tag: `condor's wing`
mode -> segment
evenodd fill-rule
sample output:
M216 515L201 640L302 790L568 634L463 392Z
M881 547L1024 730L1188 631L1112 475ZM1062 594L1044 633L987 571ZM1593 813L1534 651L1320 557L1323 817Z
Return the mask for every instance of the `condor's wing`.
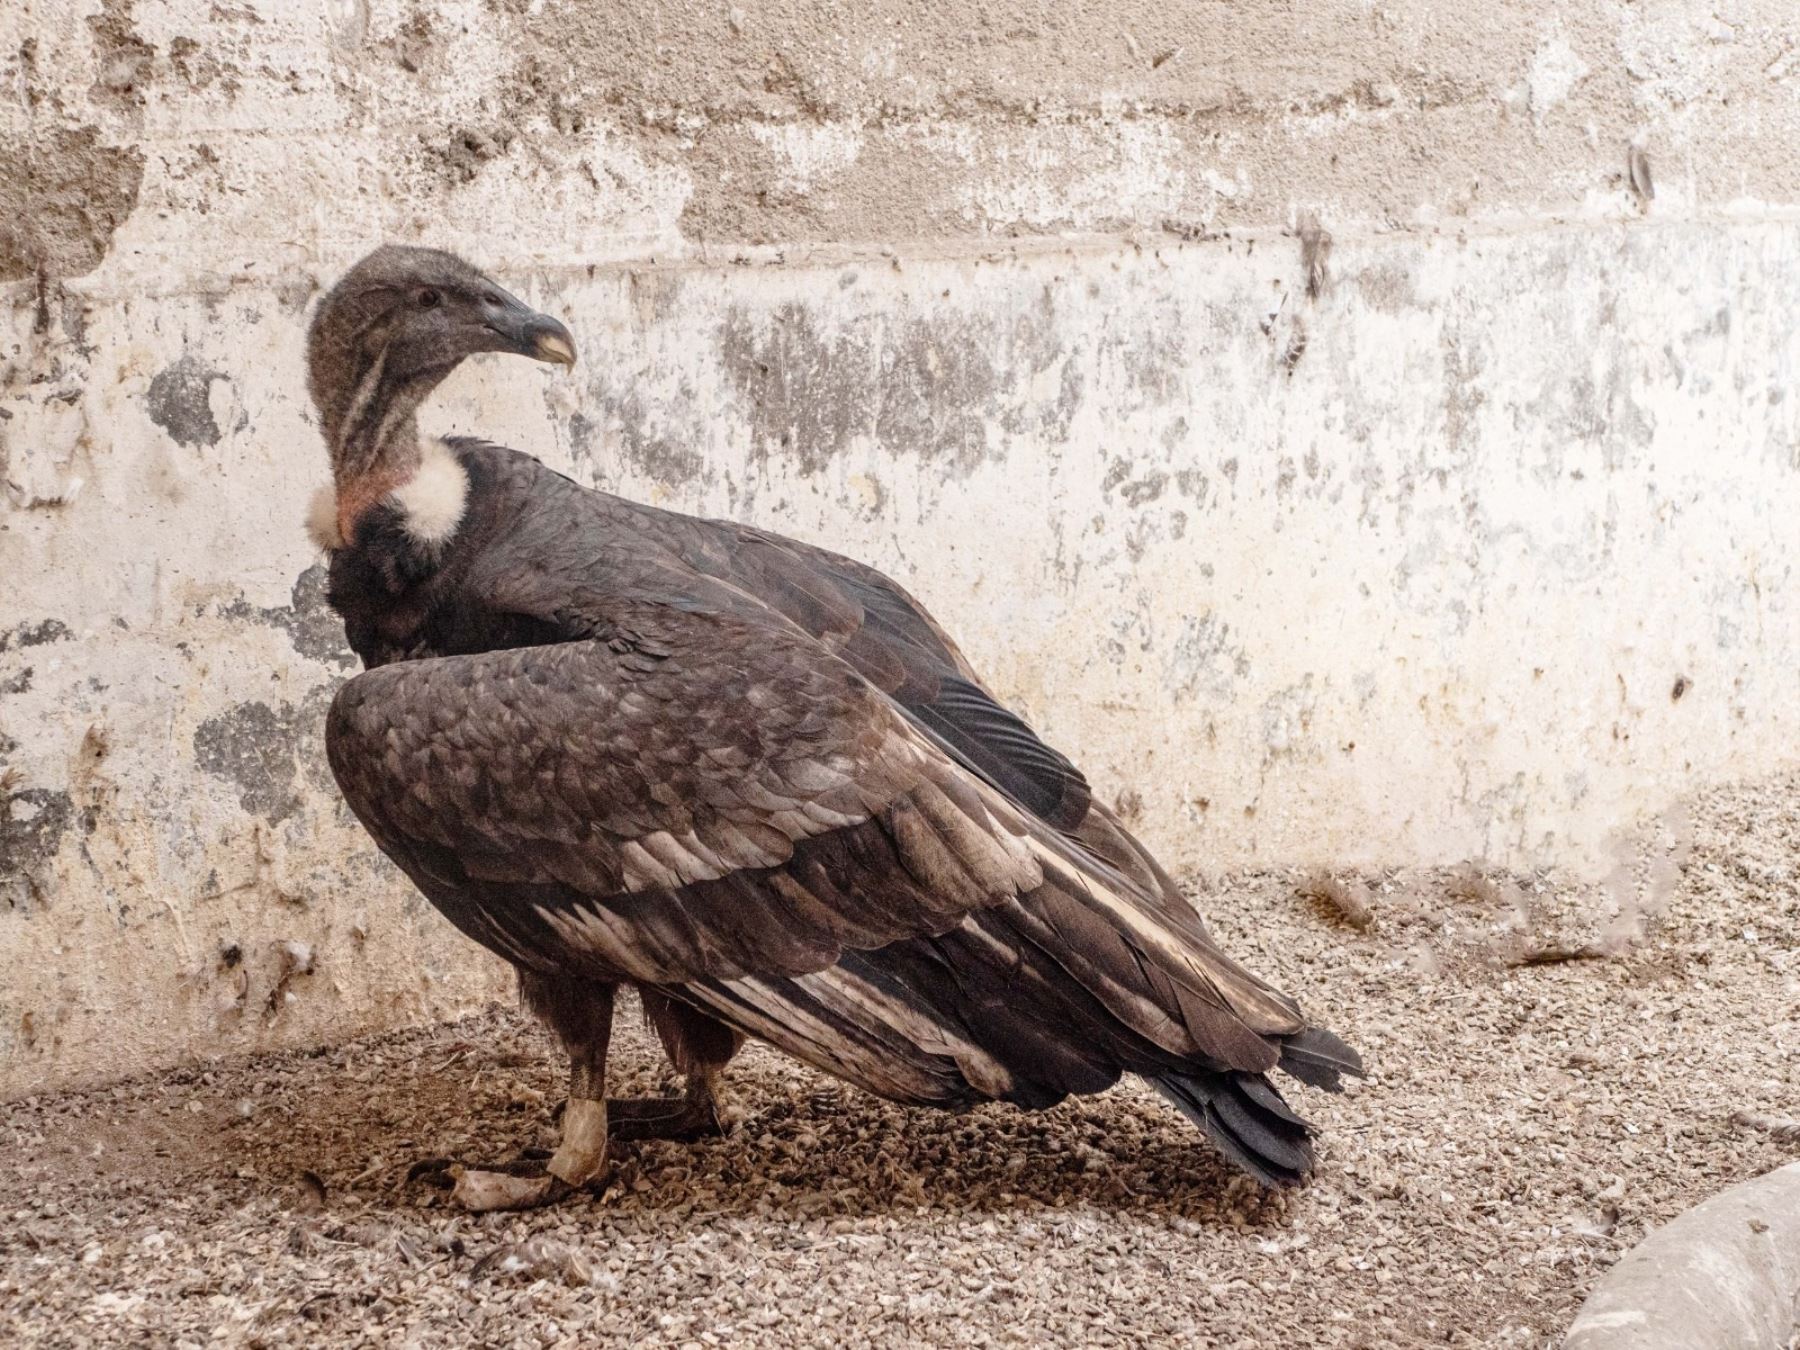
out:
M338 693L327 722L327 754L346 799L380 845L470 934L532 968L594 972L653 984L757 972L797 973L829 966L846 946L877 947L902 936L954 926L965 912L1038 887L1042 874L1016 817L996 794L983 801L959 771L885 707L854 672L807 641L733 618L638 605L599 639L394 664L361 674ZM828 888L816 869L828 862L845 884Z
M763 531L739 525L701 521L708 535L691 560L711 574L745 589L833 651L947 745L967 765L1047 823L1072 833L1089 815L1091 788L1078 768L986 688L951 638L915 598L885 575L850 558Z
M585 488L522 455L483 443L459 442L459 453L481 462L483 476L506 480L508 492L528 495L537 509L509 523L480 558L473 587L495 611L534 615L573 638L587 635L593 613L621 595L792 627L835 654L943 745L959 763L1006 794L1012 802L1072 838L1130 878L1180 918L1197 924L1196 914L1152 856L1093 795L1083 773L988 689L948 633L918 600L890 577L851 558L750 526L674 513Z
M1039 818L1078 841L1183 918L1199 923L1196 912L1154 857L1094 795L1082 771L988 689L951 636L910 592L882 572L845 556L764 531L722 522L694 521L706 534L691 542L690 562L744 589L829 647L948 746L958 758Z
M349 804L381 846L452 920L482 943L529 969L672 987L742 1028L891 1096L942 1099L876 1072L952 1043L998 1068L979 1091L1039 1099L1098 1086L1058 1063L1071 1041L1104 1071L1266 1071L1305 1025L1294 1005L1220 954L1203 936L955 761L836 656L785 627L638 603L619 607L593 640L387 665L354 678L335 699L326 728L330 762ZM779 983L835 970L856 953L861 1003L837 989L828 1020ZM754 1006L733 1001L755 985Z
M1028 810L1122 872L1177 919L1204 927L1195 909L1150 852L1093 793L1082 771L988 689L951 636L910 592L885 574L853 559L765 531L713 522L698 522L714 530L709 552L717 575L733 580L830 648L952 749L959 759Z

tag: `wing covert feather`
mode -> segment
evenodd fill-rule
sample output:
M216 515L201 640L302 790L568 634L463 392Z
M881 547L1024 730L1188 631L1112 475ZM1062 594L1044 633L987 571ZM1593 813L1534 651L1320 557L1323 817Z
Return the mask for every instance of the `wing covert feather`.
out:
M346 799L377 840L448 915L490 946L494 924L508 932L508 956L653 982L820 970L848 945L869 946L953 927L965 913L1035 889L1043 876L1018 815L997 793L974 791L959 769L844 663L802 637L734 618L639 605L592 640L396 664L361 674L339 693L327 722L327 753Z
M968 765L1048 823L1062 829L1076 829L1088 814L1091 792L1080 770L988 691L950 637L909 593L883 574L844 556L746 527L732 527L731 548L714 562L741 584L753 578L760 598L830 649L944 740Z

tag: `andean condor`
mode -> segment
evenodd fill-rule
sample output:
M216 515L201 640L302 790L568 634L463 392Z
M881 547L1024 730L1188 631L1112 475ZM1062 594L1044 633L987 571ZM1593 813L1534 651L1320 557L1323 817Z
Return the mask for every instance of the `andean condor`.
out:
M567 1047L572 1075L559 1148L537 1175L457 1168L457 1200L475 1209L547 1204L602 1175L609 1136L691 1136L716 1127L721 1069L755 1035L821 1070L894 1101L956 1109L995 1098L1033 1109L1109 1087L1126 1071L1147 1077L1236 1164L1268 1185L1297 1183L1312 1165L1311 1131L1265 1077L1276 1067L1320 1088L1362 1068L1354 1051L1216 948L1194 910L1066 759L995 698L930 614L889 578L852 560L754 528L662 511L585 488L524 454L479 440L421 438L414 417L423 399L468 355L499 351L572 364L571 335L450 253L389 245L360 261L321 302L309 332L309 381L334 471L308 522L330 559L329 597L366 669L337 694L326 725L329 762L348 803L376 841L454 925L516 966L524 998ZM608 1101L605 1068L616 989L633 985L687 1089L678 1101Z

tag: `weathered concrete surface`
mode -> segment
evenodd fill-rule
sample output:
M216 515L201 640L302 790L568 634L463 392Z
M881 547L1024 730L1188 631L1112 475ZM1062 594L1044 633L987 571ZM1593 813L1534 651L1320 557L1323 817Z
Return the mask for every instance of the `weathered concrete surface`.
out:
M1800 1328L1800 1162L1731 1188L1699 1205L1650 1235L1619 1262L1584 1304L1564 1343L1566 1350L1660 1350L1678 1345L1686 1350L1788 1350Z
M0 617L0 1093L236 1048L310 1040L472 1006L503 987L497 972L401 887L336 805L317 745L322 708L349 668L297 521L324 463L303 395L300 336L316 289L379 237L457 246L572 324L585 356L572 379L504 361L469 368L443 391L430 420L507 439L590 481L682 507L751 519L854 552L903 575L1173 862L1213 866L1462 860L1607 868L1618 837L1698 783L1794 762L1800 622L1792 605L1800 467L1793 317L1800 307L1800 58L1786 2L1443 6L1113 6L781 5L31 2L0 13ZM1292 228L1307 210L1333 235L1316 297Z

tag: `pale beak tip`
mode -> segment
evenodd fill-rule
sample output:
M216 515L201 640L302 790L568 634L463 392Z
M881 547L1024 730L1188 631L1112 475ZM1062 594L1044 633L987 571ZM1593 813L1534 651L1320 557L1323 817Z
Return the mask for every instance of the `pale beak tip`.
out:
M543 362L571 367L575 364L576 354L570 341L557 333L543 333L538 336L535 342L534 354L537 359Z

